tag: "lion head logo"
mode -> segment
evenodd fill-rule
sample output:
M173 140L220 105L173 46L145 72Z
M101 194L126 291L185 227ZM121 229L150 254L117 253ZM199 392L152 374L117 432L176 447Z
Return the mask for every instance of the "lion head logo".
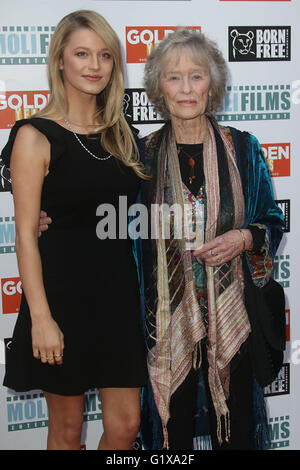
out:
M232 45L233 47L233 57L236 58L236 54L238 53L244 55L251 54L255 54L251 49L253 42L254 34L252 31L248 31L245 35L245 33L240 33L235 29L231 31L230 35L233 39Z

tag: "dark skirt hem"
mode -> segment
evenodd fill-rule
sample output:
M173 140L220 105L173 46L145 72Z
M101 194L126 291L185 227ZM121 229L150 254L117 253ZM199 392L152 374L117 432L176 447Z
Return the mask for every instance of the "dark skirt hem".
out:
M4 380L3 385L9 389L17 393L26 393L32 391L40 390L44 392L51 393L64 396L76 396L81 395L88 391L92 389L109 388L141 388L145 386L147 382L142 381L138 384L129 384L115 385L117 384L111 385L89 385L80 389L76 391L58 391L57 388L55 390L50 387L42 387L37 385L35 386L26 386L22 387L18 386L14 386L8 385Z

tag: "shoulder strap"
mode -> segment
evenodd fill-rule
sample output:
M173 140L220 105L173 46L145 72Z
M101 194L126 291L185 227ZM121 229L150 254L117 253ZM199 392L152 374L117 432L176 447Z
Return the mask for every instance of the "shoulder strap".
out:
M26 124L30 124L40 131L48 140L51 145L51 158L50 165L52 165L63 152L65 148L65 138L64 129L53 121L43 118L34 117L29 119L25 119L17 121L11 130L8 141L1 153L1 157L6 167L9 168L10 166L10 160L11 154L16 136L18 131L22 126Z

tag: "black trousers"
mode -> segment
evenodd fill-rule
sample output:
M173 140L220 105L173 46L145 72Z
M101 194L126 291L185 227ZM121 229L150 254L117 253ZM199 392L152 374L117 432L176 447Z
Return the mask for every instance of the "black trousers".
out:
M253 392L253 378L248 353L244 353L231 372L230 379L230 396L227 403L230 414L230 439L228 443L225 440L225 435L223 429L223 444L220 446L217 438L217 421L208 384L208 366L205 352L203 349L202 360L202 364L206 388L210 420L210 426L213 450L254 450L254 444ZM171 450L189 450L193 449L194 426L194 418L196 406L197 376L197 371L192 369L183 383L174 394L171 399L170 410L171 417L168 423L169 445Z

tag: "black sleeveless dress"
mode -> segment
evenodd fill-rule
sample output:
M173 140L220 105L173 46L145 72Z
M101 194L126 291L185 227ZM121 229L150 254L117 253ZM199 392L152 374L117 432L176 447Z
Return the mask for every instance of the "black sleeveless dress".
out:
M146 354L141 320L138 278L131 242L127 235L127 219L123 212L119 214L119 197L128 207L135 202L140 186L140 180L133 171L112 157L104 161L97 160L86 151L75 138L74 134L53 121L41 118L17 121L11 132L9 140L2 153L3 160L8 165L13 144L18 128L28 122L45 135L50 143L51 153L49 172L44 181L41 198L41 209L45 210L53 221L49 228L39 239L39 247L42 263L44 284L51 313L64 335L64 353L62 366L45 364L33 357L31 337L31 322L28 305L23 294L11 344L6 356L6 371L4 385L17 391L24 391L36 389L64 395L78 395L91 388L110 387L139 387L146 383L147 377ZM83 144L98 157L107 155L100 146L99 139L77 134ZM102 221L101 231L110 230L110 238L100 239L96 232L97 226ZM110 213L110 222L106 229L104 219L108 213L104 211L105 206ZM102 204L102 212L102 216L95 213Z

